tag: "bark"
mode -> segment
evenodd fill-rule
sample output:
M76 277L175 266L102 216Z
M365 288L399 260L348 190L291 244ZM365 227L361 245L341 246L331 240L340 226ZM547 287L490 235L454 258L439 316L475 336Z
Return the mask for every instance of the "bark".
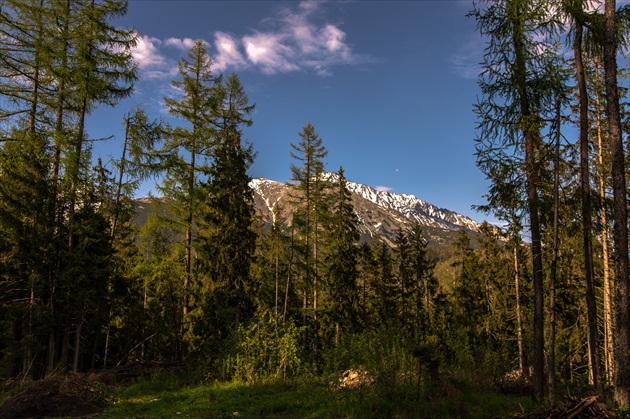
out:
M130 116L125 117L125 137L124 139L123 148L118 176L115 199L115 204L111 232L111 237L115 238L119 212L118 206L119 206L122 193L122 189L124 173L125 169L126 158L126 154L129 140Z
M529 382L529 367L526 363L523 340L523 334L522 315L520 295L520 270L518 254L518 244L515 240L514 254L515 284L516 314L515 312L517 323L517 337L519 360L519 365L523 379Z
M555 304L557 276L558 242L559 194L559 172L560 138L560 103L558 99L556 111L556 132L555 145L554 168L554 179L553 194L554 198L553 217L553 249L550 273L550 291L549 304L550 308L549 339L548 365L549 391L549 401L552 408L556 403L556 385L555 362L556 313Z
M292 224L291 231L291 235L290 254L287 272L287 277L285 289L285 294L283 312L283 324L286 324L287 310L289 295L289 290L293 260L294 242L294 227Z
M615 398L618 404L625 407L630 406L630 363L629 359L630 347L629 323L630 318L628 272L628 245L626 188L624 154L621 133L621 127L617 79L617 69L616 56L617 48L615 20L616 0L605 0L604 42L604 57L605 83L609 124L609 137L612 161L614 220L613 230L614 234L617 291L616 301L617 311L617 341L616 356L617 372Z
M318 256L317 252L318 248L318 237L319 219L318 215L319 207L319 202L321 197L318 191L316 197L319 199L314 200L314 212L315 216L314 223L313 258L313 327L314 339L313 344L315 373L319 370L319 343L318 336L319 332L318 313ZM319 190L320 174L316 173L315 186L317 191Z
M582 22L576 20L575 25L574 46L573 44L579 103L579 134L581 191L583 243L585 277L588 331L589 361L593 383L597 390L599 396L604 400L604 391L601 379L600 366L597 321L597 310L594 279L592 239L592 219L591 200L588 129L588 97L582 52Z
M274 309L275 329L276 337L278 333L278 317L279 295L279 257L278 252L280 251L277 247L276 254L274 260L275 292L275 305Z
M74 358L73 359L73 373L77 373L79 371L80 349L81 334L82 330L83 319L80 319L75 332Z
M193 217L193 195L195 180L195 163L196 151L194 145L191 154L191 160L189 178L187 212L185 223L185 253L184 258L185 268L183 286L182 316L181 337L181 345L182 350L180 355L183 359L186 353L185 337L187 328L187 320L189 308L188 290L192 277L192 239Z
M542 252L539 213L538 191L536 181L537 163L535 153L540 140L537 128L537 115L532 114L527 89L525 53L522 37L522 28L517 16L512 23L513 27L513 38L515 57L516 79L515 79L520 107L522 129L525 140L525 165L526 187L530 224L533 274L534 304L534 399L538 402L542 402L544 394L544 318L543 275Z
M603 304L604 318L604 353L606 380L606 384L612 384L614 380L614 320L612 310L612 300L613 296L610 275L608 237L608 217L606 207L606 178L603 153L603 143L601 122L599 112L596 112L596 118L598 143L599 185L602 230L601 235L603 267L603 288L604 300ZM599 93L599 87L596 85L596 93L597 109L601 109ZM597 73L596 82L599 76Z

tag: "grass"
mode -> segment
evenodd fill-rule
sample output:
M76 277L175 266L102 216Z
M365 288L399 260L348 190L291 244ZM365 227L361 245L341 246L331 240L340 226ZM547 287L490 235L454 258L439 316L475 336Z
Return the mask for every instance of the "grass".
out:
M146 417L155 418L179 416L197 418L252 417L306 417L324 417L331 408L331 404L334 400L324 386L316 383L289 383L279 382L264 384L250 385L243 383L224 383L202 384L182 387L174 386L168 380L166 384L162 380L140 382L117 392L114 401L104 413L104 417Z
M151 380L141 381L116 391L102 417L109 418L235 418L417 418L503 418L522 409L532 410L532 403L529 397L506 396L468 384L445 384L418 399L377 387L365 388L361 390L331 390L329 385L323 380L280 381L256 384L237 383L218 383L184 384L176 376L160 376Z

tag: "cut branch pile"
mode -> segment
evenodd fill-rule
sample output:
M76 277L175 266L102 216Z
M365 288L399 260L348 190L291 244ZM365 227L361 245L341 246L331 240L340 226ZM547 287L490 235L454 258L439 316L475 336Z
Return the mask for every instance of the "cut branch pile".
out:
M344 388L351 389L355 389L374 384L374 377L367 371L361 367L355 369L350 369L342 373L342 374L337 383L330 383L332 388L335 390Z
M566 397L567 402L563 404L544 411L536 412L519 416L523 419L572 419L595 418L614 418L617 416L608 410L606 405L602 403L598 403L597 396L592 396L581 399L574 397Z

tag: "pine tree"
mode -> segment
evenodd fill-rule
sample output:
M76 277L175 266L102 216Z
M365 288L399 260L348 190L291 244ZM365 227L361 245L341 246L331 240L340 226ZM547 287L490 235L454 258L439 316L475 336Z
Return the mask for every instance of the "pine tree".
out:
M260 230L256 247L255 257L252 268L252 290L251 295L257 311L273 312L275 329L284 322L283 317L285 301L285 296L288 291L289 265L290 260L289 251L290 244L286 229L286 224L282 217L282 206L277 202L273 208L271 225L267 228L262 222L258 222Z
M605 84L609 135L612 163L611 167L613 183L614 207L614 232L617 297L617 342L616 361L617 373L615 397L620 406L630 407L630 351L630 291L627 219L627 194L625 174L625 161L623 148L617 80L617 61L616 6L615 0L605 0L605 7L603 60L605 72Z
M407 234L410 248L410 254L412 278L412 283L410 287L407 287L415 303L417 320L414 322L416 330L416 335L424 334L425 336L433 332L435 328L435 301L438 296L439 286L437 279L434 274L435 263L430 257L428 250L428 243L423 234L420 224L417 221L412 228Z
M204 317L208 316L218 321L210 327L217 329L237 330L241 322L251 317L253 310L250 292L250 267L254 255L256 235L253 229L254 214L252 190L249 185L251 179L246 172L253 162L254 156L251 145L243 139L242 127L252 125L250 115L255 107L248 104L248 99L238 77L233 73L224 83L216 85L214 95L218 102L214 110L216 123L216 136L212 163L208 172L208 180L202 184L201 194L205 199L200 211L203 215L203 227L200 231L199 257L203 260L204 287L203 300L199 303L204 309Z
M114 198L114 209L112 217L112 237L115 237L119 216L119 208L123 197L132 193L138 187L139 183L159 173L160 156L155 151L158 145L163 139L166 126L161 119L150 120L145 111L138 106L124 117L125 133L121 158L117 163L118 173Z
M359 311L362 322L361 324L362 330L373 329L376 327L377 321L373 308L372 288L377 272L374 250L371 244L366 242L359 247L358 258L358 279L357 283L359 295Z
M35 334L37 323L41 324L42 320L37 314L44 312L44 307L37 307L39 299L43 294L51 258L50 250L53 239L46 223L49 186L47 169L48 158L42 136L32 135L26 131L17 131L11 135L17 141L9 141L0 148L0 230L3 234L0 240L0 284L3 290L1 300L9 316L5 320L5 327L13 331L12 346L17 352L10 354L14 360L11 375L16 376L22 373L24 377L35 377L36 373L32 370L37 339Z
M398 314L400 301L397 297L398 292L394 270L394 262L390 248L383 240L374 243L375 248L374 253L376 271L373 281L370 285L370 306L372 307L378 327L386 327L396 323L399 318Z
M145 359L165 358L174 361L181 359L182 346L181 331L181 305L184 291L183 286L184 266L181 262L185 254L185 244L177 238L182 238L182 226L166 217L157 210L151 214L139 233L138 240L140 259L134 267L134 273L141 281L137 304L139 303L141 310L137 310L139 327L134 330L140 333L132 336L132 348L137 348L140 353L138 358Z
M534 396L537 401L542 401L544 390L544 329L543 270L540 212L540 192L543 164L543 132L545 113L552 109L557 95L564 83L563 75L555 61L557 56L553 44L546 42L551 30L550 23L554 23L544 1L503 0L498 2L477 3L471 15L475 17L480 34L490 36L484 59L484 71L479 82L484 98L474 106L480 120L478 135L478 153L487 157L478 160L481 169L490 173L489 167L500 158L500 154L523 156L519 166L524 174L531 239L535 302L534 329Z
M348 190L343 168L341 168L333 178L332 207L329 221L328 254L325 261L327 268L328 314L334 326L334 338L335 346L338 346L341 334L354 331L358 325L358 294L357 283L358 271L357 267L358 259L358 250L357 243L360 237L357 226L358 221L352 203L350 191Z
M199 207L205 199L200 192L199 177L207 175L209 168L209 160L213 158L214 136L214 112L217 107L216 81L211 72L211 61L207 54L207 47L199 39L184 58L178 64L180 79L172 82L173 86L184 91L180 99L164 98L170 114L182 120L186 125L167 129L160 154L169 156L163 161L165 173L162 184L158 188L173 204L171 210L177 221L183 226L185 244L182 311L181 330L183 339L188 329L187 319L189 308L189 286L193 283L195 271L193 229L198 216Z
M603 399L604 393L600 371L600 364L598 338L594 271L592 233L592 213L589 152L589 96L587 91L585 61L583 57L584 43L584 29L587 25L590 15L585 12L585 4L583 0L573 1L564 0L563 5L567 14L571 18L574 32L573 37L573 55L575 66L575 77L578 93L578 109L580 164L580 178L582 198L582 225L586 296L588 318L590 358L593 380L599 394Z
M313 351L315 363L317 369L318 345L318 293L319 265L318 250L319 232L322 227L322 219L325 215L326 206L325 199L327 181L323 180L324 160L328 153L314 127L311 123L307 123L299 134L300 142L296 145L292 143L291 157L297 160L301 165L291 164L293 188L291 198L297 207L293 220L301 242L299 247L300 261L303 278L302 290L303 294L303 324L304 328L303 343L306 347L308 338L308 309L309 293L312 292L312 323Z
M415 287L414 278L414 266L412 250L409 241L409 235L400 227L396 232L394 240L394 251L396 258L397 272L400 297L401 317L403 324L409 324L413 325L415 322L409 318L412 312L411 308L413 304L409 297L414 294Z
M454 251L454 261L452 265L456 270L455 278L454 293L457 303L461 322L467 333L470 347L485 347L482 337L482 333L484 328L484 319L486 312L486 300L483 280L479 272L479 262L475 255L470 243L470 239L467 232L463 229L459 231L457 238L452 244Z

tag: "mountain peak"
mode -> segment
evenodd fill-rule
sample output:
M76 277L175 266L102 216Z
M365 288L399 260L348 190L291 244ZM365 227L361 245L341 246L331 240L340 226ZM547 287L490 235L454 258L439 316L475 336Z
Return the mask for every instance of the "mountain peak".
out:
M444 236L451 236L459 230L464 229L474 232L479 231L480 224L470 218L447 209L441 208L422 200L411 194L402 194L385 191L379 191L372 187L347 180L347 188L351 192L353 204L360 223L360 229L364 235L372 237L376 235L380 236L391 243L397 229L401 228L406 229L418 222L428 235L439 241L444 241ZM292 211L286 198L290 185L283 183L263 178L259 178L251 180L250 185L254 193L255 206L258 212L270 222L273 218L273 209L279 203L283 203L284 211L283 218L290 219ZM324 173L323 178L331 182L337 181L339 176L335 173Z

